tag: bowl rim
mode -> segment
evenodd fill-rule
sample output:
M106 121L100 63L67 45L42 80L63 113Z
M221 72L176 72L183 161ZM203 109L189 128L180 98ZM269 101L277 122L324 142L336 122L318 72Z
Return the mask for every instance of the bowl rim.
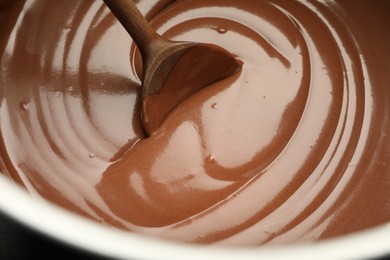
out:
M183 259L183 255L187 259L222 259L226 260L271 258L275 260L285 259L363 259L381 257L390 255L390 223L370 229L341 237L318 242L280 246L248 247L226 247L207 245L186 244L148 237L108 227L68 211L58 206L39 198L34 198L26 191L14 183L0 172L0 211L4 214L34 230L56 240L87 252L117 259L176 259Z

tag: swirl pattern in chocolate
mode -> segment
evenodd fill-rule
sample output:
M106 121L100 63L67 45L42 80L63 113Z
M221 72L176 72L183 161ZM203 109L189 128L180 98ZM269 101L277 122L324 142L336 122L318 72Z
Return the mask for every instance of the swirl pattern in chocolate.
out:
M226 79L207 87L182 103L163 123L153 136L145 139L139 116L139 97L140 81L136 72L140 65L133 42L101 1L73 1L28 0L16 1L8 5L0 40L0 98L1 132L0 149L4 172L38 198L44 198L97 221L134 232L186 242L252 246L311 241L343 235L390 221L390 92L389 17L390 1L345 1L219 0L139 1L138 5L159 32L171 39L214 43L230 51L243 63L242 70Z

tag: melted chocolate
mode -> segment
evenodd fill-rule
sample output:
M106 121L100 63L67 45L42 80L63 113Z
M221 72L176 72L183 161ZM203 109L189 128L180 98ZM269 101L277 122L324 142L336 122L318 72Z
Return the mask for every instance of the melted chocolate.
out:
M185 99L190 97L198 91L211 84L230 76L239 70L241 66L240 62L235 59L229 52L218 46L209 44L202 44L193 47L181 55L168 75L162 84L161 92L146 96L142 103L142 109L143 125L146 132L149 136L157 130L165 119L172 111L177 106L182 103Z
M135 68L140 66L133 42L105 6L99 1L73 1L27 0L5 5L5 17L0 32L0 101L1 129L0 148L3 172L30 191L33 196L41 197L100 222L139 233L188 242L254 246L318 240L338 236L365 229L390 221L390 78L389 25L390 1L346 1L219 0L139 1L140 7L160 33L171 39L214 43L230 51L243 62L242 69L230 77L204 88L186 100L171 113L150 138L144 138L139 115L139 81Z

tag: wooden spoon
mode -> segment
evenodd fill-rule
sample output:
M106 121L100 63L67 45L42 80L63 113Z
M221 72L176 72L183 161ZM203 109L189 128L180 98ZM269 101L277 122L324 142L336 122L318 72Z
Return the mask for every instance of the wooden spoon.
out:
M142 96L142 106L141 115L146 133L150 135L155 131L170 112L179 104L184 100L202 88L213 83L229 76L238 70L241 65L232 54L218 46L210 44L191 42L181 42L171 41L161 36L153 29L132 0L103 0L128 32L138 47L142 56L143 65Z

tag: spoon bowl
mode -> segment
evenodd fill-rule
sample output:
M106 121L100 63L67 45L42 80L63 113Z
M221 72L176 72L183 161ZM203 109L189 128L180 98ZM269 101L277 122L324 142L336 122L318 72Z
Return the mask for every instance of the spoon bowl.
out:
M142 57L143 67L142 92L142 118L145 131L147 135L152 135L171 111L184 100L201 89L213 83L231 75L239 69L241 64L232 54L220 47L215 45L195 42L179 42L169 40L160 35L153 29L132 0L103 0L121 23L133 39L140 51Z

